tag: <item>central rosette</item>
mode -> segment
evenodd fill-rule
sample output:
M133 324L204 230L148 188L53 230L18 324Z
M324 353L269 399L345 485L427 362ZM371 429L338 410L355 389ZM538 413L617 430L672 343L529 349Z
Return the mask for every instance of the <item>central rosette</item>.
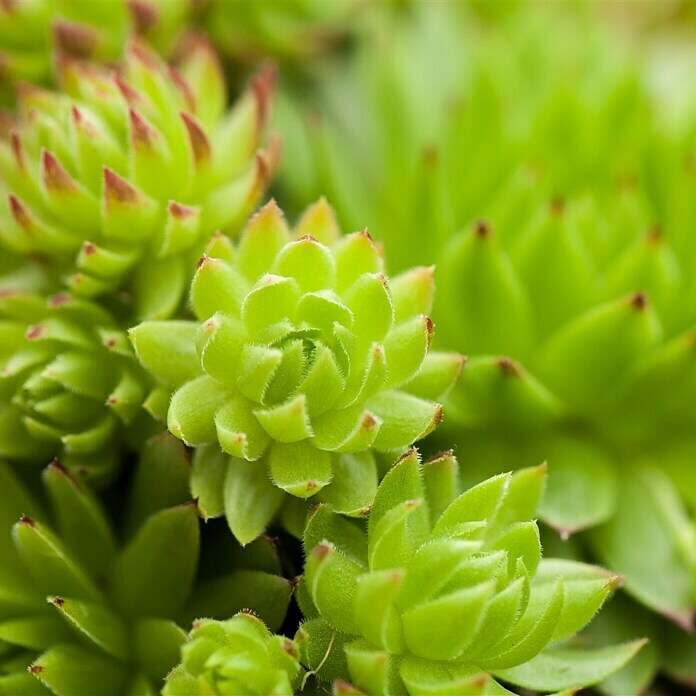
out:
M167 384L149 402L165 404L169 431L193 447L217 442L222 451L254 466L246 477L258 477L260 470L278 488L301 499L318 494L344 514L363 515L375 492L378 478L373 451L400 452L430 432L441 419L441 406L436 401L456 377L462 361L460 356L428 354L434 326L426 314L432 301L433 269L420 267L388 283L380 254L367 231L339 237L329 206L322 201L309 210L292 235L275 203L269 204L249 224L235 249L226 237L215 236L199 264L191 289L191 303L200 322L154 322L142 324L131 333L140 359ZM215 486L208 479L212 465L197 454L194 481L207 480L195 490L207 512L206 495ZM229 491L253 488L249 481L234 487L227 478L219 486ZM246 470L240 462L229 469ZM255 462L263 458L268 468Z

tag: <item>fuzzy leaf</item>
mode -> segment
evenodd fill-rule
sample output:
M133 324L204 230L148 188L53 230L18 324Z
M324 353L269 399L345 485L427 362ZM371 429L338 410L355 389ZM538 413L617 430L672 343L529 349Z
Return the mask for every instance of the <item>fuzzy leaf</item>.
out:
M422 400L405 393L393 390L379 393L367 402L367 407L377 415L383 422L374 444L375 449L382 451L404 450L412 444L428 435L440 422L442 418L442 405Z
M269 525L281 505L283 498L282 492L271 483L265 461L247 461L243 459L232 459L228 465L224 481L224 506L228 524L233 534L242 545L246 545L262 534Z
M268 456L269 471L274 484L292 495L302 498L307 498L314 495L330 482L333 475L332 470L331 455L327 452L318 449L310 443L304 441L293 443L277 443L271 447Z
M195 323L188 321L146 321L131 329L128 333L138 358L149 372L173 390L202 374L197 354L195 339L198 328Z

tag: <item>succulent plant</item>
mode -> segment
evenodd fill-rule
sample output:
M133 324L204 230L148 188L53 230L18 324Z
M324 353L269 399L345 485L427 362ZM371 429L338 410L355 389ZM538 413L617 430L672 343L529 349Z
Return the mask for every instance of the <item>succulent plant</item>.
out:
M262 3L248 3L243 0L211 0L203 24L220 52L238 62L254 65L269 56L283 65L301 70L311 68L313 61L341 41L348 32L348 20L358 5L354 0L338 0L328 3L321 0L272 0Z
M507 693L495 680L537 691L553 691L588 686L617 670L641 648L642 640L599 650L578 648L570 639L591 620L621 579L602 569L572 561L542 559L538 528L531 519L545 483L545 465L493 477L456 496L457 464L450 452L420 466L417 452L411 449L396 462L380 484L366 529L320 505L308 519L304 540L307 558L300 601L309 620L298 631L303 660L320 678L348 680L367 694Z
M60 455L67 468L80 475L103 481L111 476L119 461L120 443L124 441L126 428L142 420L142 404L152 383L139 364L124 332L108 312L92 303L60 292L47 300L34 293L9 290L0 298L0 310L6 319L4 325L6 334L1 357L0 396L0 456L11 459L45 462Z
M67 287L77 294L90 297L125 290L131 295L136 317L169 316L178 310L205 242L216 229L235 235L267 184L278 157L278 139L271 139L266 152L257 152L272 101L273 72L264 67L232 110L225 113L225 87L215 56L204 41L193 43L179 73L141 45L132 43L121 74L68 61L62 62L62 91L54 92L32 87L22 89L19 119L6 142L0 144L0 192L4 193L0 216L0 240L9 248L21 254L47 256L55 267L62 269Z
M323 199L307 210L292 234L274 201L250 220L235 249L225 237L215 236L200 262L191 287L191 300L198 321L144 322L130 331L139 360L161 383L146 404L166 416L170 432L197 448L192 481L193 493L206 516L226 513L232 531L244 544L262 533L289 495L329 502L339 511L356 517L366 514L377 487L378 471L373 452L395 452L426 436L441 421L442 409L436 401L453 385L464 361L460 355L428 352L434 328L428 316L433 294L433 268L418 268L387 281L381 255L366 231L340 237L330 208Z
M272 568L274 563L261 547L253 550L257 560L245 560L227 545L227 557L235 559L236 569L205 578L206 557L220 552L216 544L206 550L206 534L199 563L201 536L196 506L188 497L190 462L185 446L169 435L154 437L142 450L129 491L119 508L120 526L115 529L112 516L87 485L77 482L57 460L42 472L45 505L7 464L0 464L1 534L2 571L0 575L0 695L55 693L59 696L82 694L157 693L164 677L176 664L186 635L183 629L200 610L217 617L250 606L276 627L282 620L289 596L289 582L254 568L254 564Z
M580 535L565 551L601 563L627 576L624 588L637 601L686 628L692 625L696 603L695 482L692 463L696 452L694 333L696 326L694 243L693 96L688 92L676 105L674 83L656 84L660 65L645 66L650 54L641 39L640 55L617 39L595 15L596 6L548 4L542 12L529 12L524 3L512 3L485 28L465 3L414 3L411 15L402 14L400 22L378 24L378 40L363 46L342 73L331 75L307 109L313 113L302 122L286 102L281 111L288 166L279 179L282 190L303 199L321 189L334 197L339 220L350 225L358 216L381 234L396 270L420 259L438 266L438 289L432 315L438 326L435 348L464 352L470 359L458 386L445 403L447 418L439 444L457 443L467 483L515 464L522 467L549 460L549 487L540 510L541 519L565 537ZM662 657L675 651L661 645L667 629L657 618L654 660L641 653L625 683L614 680L610 692L622 694L644 691L662 668L676 675ZM683 59L664 61L671 70Z
M299 681L301 671L298 645L286 637L272 634L262 621L249 612L242 612L227 621L203 619L196 622L187 642L181 647L182 661L167 677L167 682L163 691L164 696L187 696L191 694L256 694L260 696L292 696Z
M192 3L188 0L111 0L94 4L71 0L8 0L0 5L0 94L8 103L12 97L12 87L21 81L48 85L54 77L54 64L64 56L103 62L116 61L122 57L123 49L130 36L135 33L143 36L161 51L170 49L175 37L181 30Z

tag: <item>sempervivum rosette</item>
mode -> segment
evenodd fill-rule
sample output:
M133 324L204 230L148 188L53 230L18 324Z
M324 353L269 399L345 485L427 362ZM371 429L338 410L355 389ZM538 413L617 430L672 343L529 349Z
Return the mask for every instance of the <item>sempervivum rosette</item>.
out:
M290 593L287 580L255 569L253 557L245 558L240 548L231 553L227 543L224 565L235 564L234 570L213 576L203 568L205 555L221 556L220 546L201 532L197 510L189 495L190 464L186 448L169 434L152 438L142 449L126 498L120 489L121 523L117 529L103 505L85 482L78 482L56 461L46 468L42 477L45 496L37 497L7 465L0 462L0 550L3 560L0 588L0 695L13 696L24 694L71 696L78 694L155 694L161 689L165 675L176 666L192 617L202 612L216 618L226 617L249 606L275 629L282 620ZM265 557L262 548L253 549L257 560ZM272 558L267 552L265 564L272 571Z
M299 661L299 649L295 642L286 637L271 634L265 624L251 613L241 612L227 621L217 621L206 619L196 621L188 642L181 647L182 661L168 676L163 692L164 696L188 696L192 694L246 694L260 696L293 696L302 672Z
M64 55L96 61L116 61L122 57L123 48L132 32L143 36L160 50L167 51L181 29L192 4L189 0L111 0L107 2L89 3L78 0L8 0L0 4L0 99L11 99L11 87L21 81L44 84L53 78L55 61Z
M296 639L301 645L303 662L322 679L342 681L335 689L340 693L357 693L342 682L349 681L366 694L507 694L496 680L534 691L572 690L595 683L621 667L641 648L642 641L598 649L574 645L571 638L590 621L617 584L617 577L599 568L571 561L542 560L538 529L532 518L544 484L545 466L496 476L456 496L457 464L450 452L420 466L414 449L399 459L380 484L367 525L341 517L320 505L308 519L304 537L307 561L299 598L308 620L301 626Z
M10 248L22 254L47 256L63 269L67 286L80 295L94 296L126 287L132 295L137 316L167 316L178 310L205 240L216 230L236 234L267 183L279 154L275 138L265 153L257 152L270 108L273 88L273 72L264 68L230 112L225 111L225 87L214 54L203 41L194 42L179 73L141 46L132 45L120 74L65 61L62 67L62 91L53 92L31 87L22 89L19 119L6 142L0 144L0 192L4 193L0 216L0 239Z
M514 452L523 464L545 457L551 466L550 486L541 510L543 518L565 536L593 527L589 541L603 563L627 576L626 590L646 605L687 627L692 622L696 604L696 541L687 506L696 507L690 462L695 448L696 356L694 339L696 308L693 298L693 258L681 254L686 242L673 228L672 234L652 226L642 198L634 192L618 192L605 204L583 201L553 202L536 209L534 189L514 187L490 209L492 224L481 222L457 236L443 255L439 316L448 332L444 342L450 347L469 348L470 370L451 400L452 420L458 424L462 455L481 461L494 472ZM644 565L647 548L651 557L661 553L670 563ZM520 217L519 201L527 198L533 212ZM640 552L634 535L640 535Z
M148 398L148 406L166 415L170 431L192 446L201 446L194 465L193 490L205 515L226 514L237 539L247 543L262 532L289 496L327 501L347 515L366 515L377 485L378 472L373 450L393 453L430 434L442 417L439 399L455 381L464 360L459 355L428 352L434 328L428 316L433 294L433 268L419 268L387 281L379 251L365 231L340 238L330 207L322 200L307 211L292 234L273 201L252 218L235 249L223 236L215 237L200 262L191 290L192 305L199 321L144 322L130 333L139 359L163 384Z
M0 310L6 319L2 323L5 341L1 355L0 392L0 456L10 459L44 461L60 455L67 467L84 475L101 477L109 474L118 461L125 429L136 420L151 382L139 364L125 334L105 309L63 293L51 296L48 300L31 293L9 292L0 297Z

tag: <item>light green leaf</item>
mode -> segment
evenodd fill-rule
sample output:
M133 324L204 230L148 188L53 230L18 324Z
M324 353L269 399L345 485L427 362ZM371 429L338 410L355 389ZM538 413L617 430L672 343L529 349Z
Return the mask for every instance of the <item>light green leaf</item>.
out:
M242 545L246 545L262 534L270 523L282 504L283 494L270 480L266 461L250 461L234 458L229 462L224 482L224 507L228 524L233 534Z
M325 486L329 484L333 476L331 455L327 452L318 449L308 441L289 443L277 443L271 446L268 455L268 461L271 478L276 485L292 495L303 498L311 497L317 493Z
M198 328L196 323L188 321L172 321L152 321L144 322L129 330L129 337L139 359L146 369L164 384L174 389L202 374L195 346L195 337Z
M57 596L47 599L56 609L59 615L66 621L69 626L99 649L120 660L126 660L130 652L129 639L126 624L117 616L103 605Z
M559 691L565 689L588 687L601 681L624 666L644 645L645 641L639 640L631 643L596 649L575 649L561 646L550 648L534 658L510 669L494 670L495 675L504 680L527 689L543 691Z
M442 405L433 402L429 402L399 391L385 391L369 399L366 404L367 408L378 416L383 422L374 444L375 449L382 451L404 450L415 442L423 438L435 429L442 419Z

